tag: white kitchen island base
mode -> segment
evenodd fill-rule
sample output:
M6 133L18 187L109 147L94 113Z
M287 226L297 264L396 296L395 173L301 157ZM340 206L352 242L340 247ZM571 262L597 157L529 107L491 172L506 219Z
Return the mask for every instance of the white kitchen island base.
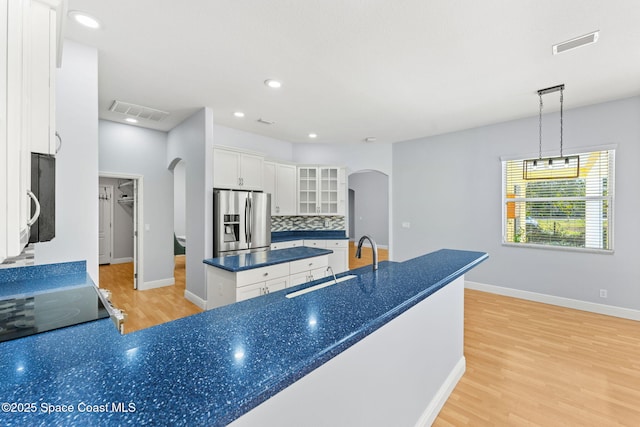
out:
M381 426L430 426L466 369L463 351L464 315L464 275L456 279L335 357L231 423L232 427L265 426L350 426Z

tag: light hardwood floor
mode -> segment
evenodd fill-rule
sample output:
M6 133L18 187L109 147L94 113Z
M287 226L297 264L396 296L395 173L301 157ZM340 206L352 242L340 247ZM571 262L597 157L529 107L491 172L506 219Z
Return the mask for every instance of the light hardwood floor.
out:
M465 338L464 351L468 368L433 425L438 427L449 426L640 426L640 322L601 315L465 289Z
M373 255L371 247L363 247L361 253L362 257L359 259L355 258L356 246L354 242L349 242L349 269L353 269L373 264ZM384 249L378 248L378 261L380 262L388 259L388 250Z
M176 256L174 273L175 285L160 288L138 291L133 289L133 263L103 265L99 267L99 279L100 287L108 289L112 292L112 301L114 306L125 311L128 316L125 323L125 333L128 333L201 312L200 308L184 298L185 284L185 256Z

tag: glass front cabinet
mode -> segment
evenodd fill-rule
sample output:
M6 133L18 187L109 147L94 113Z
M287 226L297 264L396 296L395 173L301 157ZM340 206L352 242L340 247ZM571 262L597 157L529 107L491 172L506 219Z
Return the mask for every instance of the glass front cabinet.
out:
M345 215L346 184L346 173L345 168L341 167L315 166L298 166L298 215Z

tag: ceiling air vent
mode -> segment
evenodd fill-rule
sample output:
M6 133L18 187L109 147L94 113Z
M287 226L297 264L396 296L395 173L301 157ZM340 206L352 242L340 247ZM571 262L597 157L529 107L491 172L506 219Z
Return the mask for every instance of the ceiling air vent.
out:
M570 50L597 42L599 37L599 30L570 40L554 45L553 46L553 53L554 55L565 52Z
M114 112L123 114L129 117L144 119L158 122L161 121L170 114L167 112L147 107L121 101L115 100L110 107L109 110Z
M261 118L260 117L257 121L260 123L268 125L272 125L276 123L273 121L268 120Z

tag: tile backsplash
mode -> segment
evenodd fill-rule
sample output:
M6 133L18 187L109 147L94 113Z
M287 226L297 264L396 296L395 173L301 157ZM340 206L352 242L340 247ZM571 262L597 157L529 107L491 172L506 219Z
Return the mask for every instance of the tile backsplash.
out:
M35 264L34 259L34 253L35 251L34 244L28 244L24 249L22 253L16 257L12 258L5 259L4 262L0 263L0 268L11 268L25 266L30 266Z
M271 232L288 231L313 230L346 230L345 221L345 216L272 216L271 221Z

